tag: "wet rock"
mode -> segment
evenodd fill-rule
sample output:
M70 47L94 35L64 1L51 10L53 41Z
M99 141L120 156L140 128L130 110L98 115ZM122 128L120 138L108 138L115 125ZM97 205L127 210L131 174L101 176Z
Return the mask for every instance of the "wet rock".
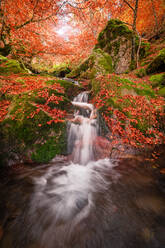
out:
M136 203L140 209L141 208L142 208L147 211L151 211L157 214L160 214L164 212L165 210L165 201L161 200L163 199L158 196L154 195L149 196L151 195L148 195L144 196L140 197L142 198L138 198L136 199Z
M111 152L111 145L110 140L109 142L106 138L99 136L97 136L94 142L94 149L97 160L98 159L109 157Z

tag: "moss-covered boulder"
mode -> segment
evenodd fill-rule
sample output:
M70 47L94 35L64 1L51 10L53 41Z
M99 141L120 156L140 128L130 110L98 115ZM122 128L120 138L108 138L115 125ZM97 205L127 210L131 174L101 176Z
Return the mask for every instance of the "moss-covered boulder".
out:
M16 60L12 59L7 59L9 58L0 55L0 74L7 74L16 73L14 74L21 73L28 73L28 70L25 70L21 64Z
M78 77L87 79L91 79L95 77L99 74L105 74L112 73L113 71L112 63L112 59L110 55L102 50L100 49L94 49L93 51L87 60L86 60L70 73L66 75L68 76L66 77L74 78Z
M65 135L66 131L66 127L65 123L61 122L54 122L53 119L49 113L52 108L52 110L57 106L59 110L64 110L68 102L64 99L64 105L62 102L58 105L50 101L49 105L46 105L49 112L44 108L45 100L43 96L38 96L37 91L31 93L18 95L12 97L11 102L8 113L5 118L0 124L0 134L1 138L0 143L0 163L5 164L10 164L18 162L31 161L37 162L39 163L48 162L57 154L62 154L66 149L66 141L64 142ZM47 92L45 87L45 91L51 96L55 96L56 92L57 91L49 89Z
M163 133L160 133L160 131L164 131L164 121L162 117L164 112L163 105L164 101L157 94L148 83L149 82L145 81L144 82L130 78L128 79L114 75L108 75L105 77L99 76L91 82L92 86L93 100L96 104L97 107L104 118L108 126L111 131L110 139L114 140L122 138L122 142L129 143L132 145L139 146L146 144L157 144L154 142L162 142ZM163 95L165 91L163 87L160 93Z
M10 165L17 163L29 161L29 162L46 163L48 162L58 154L66 154L67 152L66 146L67 142L66 131L67 133L65 118L70 109L71 103L69 101L83 89L79 86L66 80L58 80L57 78L28 75L24 76L19 74L20 75L1 76L3 80L0 84L0 89L3 93L0 97L0 164L6 164Z
M65 77L65 75L71 72L71 70L68 65L69 64L63 64L55 66L54 65L53 75L57 77Z
M165 97L165 87L162 87L158 92L159 95L163 97Z
M156 88L156 86L159 90L157 92L160 96L165 97L165 73L159 73L161 74L152 75L149 80L151 81L151 84L153 88Z
M161 73L161 74L152 75L149 79L151 81L152 87L155 87L153 88L157 87L161 87L159 88L165 87L165 73Z
M146 77L146 72L145 68L139 68L141 69L137 69L135 72L135 75L140 78L144 77L145 75Z
M149 74L161 72L165 72L165 48L163 49L162 49L159 53L151 62L147 67L146 70L147 74Z
M146 41L142 41L141 43L140 50L140 54L139 52L140 58L141 59L145 58L150 54L150 50L151 44L150 43ZM136 38L137 43L136 45L138 48L138 41Z
M131 59L132 43L133 33L122 21L115 19L111 19L108 23L104 30L99 34L98 39L98 43L95 48L100 48L109 54L112 58L112 62L114 70L117 73L122 73L128 70L131 64Z

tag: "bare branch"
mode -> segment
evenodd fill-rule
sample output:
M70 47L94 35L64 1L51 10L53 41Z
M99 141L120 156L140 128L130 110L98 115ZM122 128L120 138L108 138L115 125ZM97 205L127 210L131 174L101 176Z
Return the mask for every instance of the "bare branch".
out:
M133 10L131 11L135 12L135 10L127 0L122 0Z
M29 20L22 24L15 27L15 29L19 29L27 25L27 24L40 22L45 21L52 18L53 16L57 15L57 14L67 2L68 1L64 1L59 7L56 12L44 18L39 18L41 19L34 20L34 12L32 18L29 19ZM38 0L35 2L38 3Z

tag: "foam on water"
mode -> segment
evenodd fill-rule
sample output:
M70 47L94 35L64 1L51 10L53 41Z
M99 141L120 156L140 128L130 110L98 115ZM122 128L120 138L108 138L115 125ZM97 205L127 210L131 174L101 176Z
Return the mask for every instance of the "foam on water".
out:
M55 238L49 238L52 233L53 230L56 230L56 233L62 228L71 234L74 230L75 226L89 216L95 208L95 199L96 195L105 193L112 181L106 179L106 175L110 173L113 175L113 180L118 180L119 175L113 168L114 166L109 159L104 159L96 161L93 150L93 144L97 136L97 129L98 127L97 118L91 118L94 108L92 104L88 104L87 101L88 97L86 92L78 95L72 103L79 109L74 112L75 118L78 118L79 123L75 125L74 121L69 125L68 132L68 147L70 148L71 158L71 162L68 162L62 165L58 163L49 167L44 175L39 178L34 178L35 188L34 194L32 198L30 210L30 215L33 216L33 229L38 230L36 231L42 238L42 242L44 246L48 240L53 245ZM65 231L59 231L61 235L62 232L65 237Z
M81 93L76 97L72 103L74 106L78 108L78 110L75 110L74 114L74 118L70 124L69 122L68 133L68 152L73 154L72 155L72 162L77 163L85 165L90 161L96 160L95 159L93 147L93 144L97 136L98 129L98 125L96 116L94 114L95 112L93 104L87 103L88 97L88 96L87 92L82 92L84 93Z
M48 170L41 178L35 178L34 181L36 186L35 187L34 200L32 204L33 214L34 214L36 208L42 208L49 209L49 214L54 216L54 220L53 223L70 221L77 217L77 215L80 215L78 218L81 219L81 214L82 214L84 218L84 210L87 216L94 203L93 200L93 193L105 191L110 182L107 182L104 176L106 170L113 170L114 165L107 159L103 159L95 162L89 162L86 166L72 163L68 165L60 167L53 167ZM84 209L83 213L80 212Z

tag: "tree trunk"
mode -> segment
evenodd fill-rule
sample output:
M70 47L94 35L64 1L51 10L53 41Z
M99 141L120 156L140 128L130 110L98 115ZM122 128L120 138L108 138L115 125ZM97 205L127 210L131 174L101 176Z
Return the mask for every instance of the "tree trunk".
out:
M134 36L133 34L132 45L132 54L131 58L133 63L135 63L136 57L136 32L137 34L136 27L136 22L137 18L138 4L139 0L136 0L135 5L134 12L133 23L133 27L132 25L133 29L133 32Z
M157 34L159 29L157 16L154 4L154 2L155 1L151 0L153 13L154 14L155 22L156 32Z

